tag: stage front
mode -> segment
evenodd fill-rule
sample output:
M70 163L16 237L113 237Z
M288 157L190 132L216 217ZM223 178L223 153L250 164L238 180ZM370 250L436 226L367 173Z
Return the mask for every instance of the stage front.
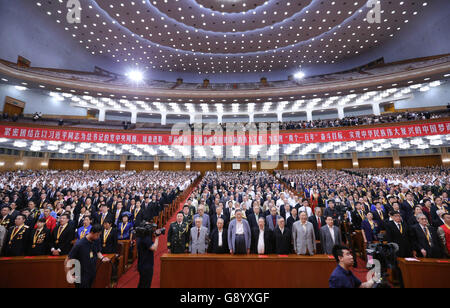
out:
M168 288L327 288L329 278L336 265L334 258L327 255L305 256L290 255L286 256L271 255L267 256L251 255L228 255L208 254L202 255L180 254L164 254L161 258L161 288Z

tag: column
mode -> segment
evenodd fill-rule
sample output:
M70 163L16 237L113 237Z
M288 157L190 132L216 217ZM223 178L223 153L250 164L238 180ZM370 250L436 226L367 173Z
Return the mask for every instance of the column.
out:
M90 163L90 159L89 154L87 154L84 156L83 169L84 170L89 170Z
M282 122L282 117L283 119L282 114L280 111L278 114L277 112L277 120L278 122Z
M191 163L190 158L186 158L186 163L185 167L186 171L190 171L191 169Z
M195 116L197 115L193 114L190 114L190 124L194 124L195 122Z
M308 110L306 111L307 115L307 120L308 122L312 121L312 110Z
M339 119L341 119L345 118L344 109L343 107L338 107L338 115Z
M221 165L221 158L218 158L216 163L216 167L217 171L221 171L222 166Z
M136 124L137 120L137 112L132 112L131 117L131 122L132 124Z
M167 115L166 113L162 113L161 116L161 125L166 125L166 121Z
M401 163L399 155L398 150L393 150L392 153L393 160L393 164L394 168L398 168L401 167Z
M253 158L251 163L251 167L252 171L256 171L257 169L257 163L256 158Z
M154 170L159 170L159 160L158 156L155 156L154 161Z
M353 152L352 154L352 158L353 168L359 168L358 156L357 152Z
M99 122L103 122L105 121L106 113L105 109L99 109Z
M289 168L289 164L287 159L287 155L284 155L283 160L283 166L284 170L288 170Z
M250 113L252 114L249 114L249 123L253 123L254 121L254 113Z
M49 163L49 159L50 153L48 152L44 152L44 157L42 163L41 161L41 165L42 169L48 169Z
M316 154L316 161L317 169L322 169L322 163L321 154Z
M378 103L373 103L372 106L373 111L374 115L379 116L381 114L380 109L380 107Z
M121 155L120 168L121 171L124 171L126 168L127 156L125 155Z
M441 158L443 166L446 167L450 166L450 153L448 152L446 147L441 147Z
M218 120L218 124L221 124L222 123L223 115L224 114L217 114Z

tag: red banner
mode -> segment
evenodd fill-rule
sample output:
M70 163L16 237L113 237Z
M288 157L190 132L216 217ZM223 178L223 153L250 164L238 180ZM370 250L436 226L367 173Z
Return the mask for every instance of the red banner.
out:
M225 145L229 146L238 145L291 144L338 142L346 142L350 141L384 139L417 137L437 135L445 135L450 133L450 122L434 122L425 124L401 125L389 127L378 127L361 129L308 132L282 133L278 134L268 131L259 132L255 134L247 134L235 132L233 136L227 134L225 129L221 134L216 132L215 135L191 135L190 133L185 136L181 135L159 134L125 133L103 132L41 128L19 127L0 125L0 138L34 140L59 141L63 142L127 144L168 145L196 145L216 146Z

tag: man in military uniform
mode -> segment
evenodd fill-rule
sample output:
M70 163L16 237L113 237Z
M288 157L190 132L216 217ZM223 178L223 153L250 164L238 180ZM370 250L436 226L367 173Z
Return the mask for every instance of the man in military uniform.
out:
M30 234L31 232L28 226L25 225L25 221L26 217L22 214L18 214L15 220L15 226L11 227L8 232L6 236L6 240L4 250L5 248L5 256L25 256L29 246L30 242Z
M184 216L183 217L183 222L186 223L187 223L188 227L191 228L193 223L193 218L191 214L190 215L189 205L185 204L183 208L183 212Z
M37 221L36 228L31 233L31 246L29 249L29 256L41 256L50 254L51 238L51 234L50 230L46 226L46 218L42 218Z
M9 216L10 211L10 207L8 206L4 206L1 208L0 215L0 225L4 227L8 230L12 225L13 222L10 215Z
M184 214L182 211L177 214L176 222L172 223L168 231L167 245L169 253L183 253L187 252L189 245L189 228L187 223L183 222Z

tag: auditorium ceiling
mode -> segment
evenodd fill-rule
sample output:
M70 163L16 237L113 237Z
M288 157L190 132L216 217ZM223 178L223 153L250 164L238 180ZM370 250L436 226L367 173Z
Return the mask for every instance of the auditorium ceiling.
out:
M132 1L118 0L80 0L81 10L80 23L69 24L66 19L68 2L77 2L62 0L31 0L36 10L49 17L83 48L94 55L105 56L115 63L135 66L141 69L202 74L237 73L262 73L297 68L301 68L306 65L339 63L349 58L383 46L389 40L395 39L400 30L415 22L417 16L431 4L426 1L381 1L381 23L371 23L367 17L371 8L366 5L368 1L354 0L282 0L136 0Z

